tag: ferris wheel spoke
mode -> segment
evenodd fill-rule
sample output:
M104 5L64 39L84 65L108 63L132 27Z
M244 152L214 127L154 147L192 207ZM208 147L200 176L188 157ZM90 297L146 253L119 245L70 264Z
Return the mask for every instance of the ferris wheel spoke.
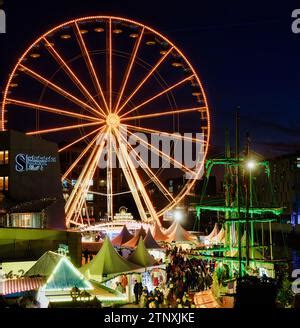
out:
M107 134L107 184L107 214L108 220L112 220L113 218L113 181L112 168L113 164L112 159L112 132L110 128Z
M171 47L159 60L142 81L135 89L125 101L118 110L117 113L120 113L121 111L133 97L145 83L154 73L157 69L163 62L171 52L173 49L173 47Z
M195 176L195 172L191 170L183 164L179 162L169 155L166 154L159 149L157 148L145 141L141 138L127 130L128 133L136 138L140 143L142 145L147 149L151 151L152 153L159 154L160 157L165 159L166 160L171 162L177 168L189 173L193 176Z
M98 103L96 102L94 98L80 80L70 67L57 51L54 48L45 37L44 40L46 43L45 45L47 49L60 66L61 65L66 73L73 82L78 89L80 90L87 100L87 101L91 101L94 105L102 114L102 115L106 115Z
M150 168L143 160L141 157L132 146L128 143L128 147L135 153L135 155L139 160L142 164L141 167L151 180L152 181L153 181L161 192L168 200L169 201L176 201L167 189L160 181L154 173ZM127 142L123 136L121 135L120 135L123 140L126 144Z
M111 18L109 18L109 22L108 37L108 49L109 47L108 54L108 69L109 87L109 91L108 95L109 99L109 113L111 113L112 109L112 73L113 75L112 68L112 22Z
M67 177L77 165L80 161L90 149L93 146L101 136L102 129L101 128L100 133L97 134L81 153L69 168L64 174L61 179L62 179L62 181L66 179ZM100 134L100 137L99 136Z
M135 131L139 131L147 133L152 133L159 134L163 136L165 136L171 139L178 139L180 140L198 143L207 144L207 141L190 137L185 136L180 134L181 135L179 135L175 133L171 133L163 132L158 130L140 127L127 124L123 126L125 126L130 130Z
M99 121L99 119L95 117L89 116L83 114L79 114L71 111L68 111L57 108L55 108L34 103L21 101L16 99L8 98L7 101L11 104L16 105L21 107L25 107L47 112L54 114L82 119L90 121Z
M118 108L120 104L120 102L123 96L124 91L127 85L128 80L132 70L132 68L134 64L138 50L139 50L140 45L144 32L145 27L143 26L138 39L136 40L132 54L127 68L126 71L125 77L122 83L118 98L114 111L117 112L118 112Z
M28 132L25 134L30 135L42 134L59 132L67 130L75 129L80 128L92 126L99 125L104 122L104 121L102 122L96 122L80 124L67 126L56 128L40 130Z
M128 164L125 159L122 151L121 150L123 146L118 135L119 134L116 134L119 142L119 146L117 147L113 138L113 146L115 150L122 170L132 195L138 210L140 216L143 222L147 220L147 215L145 211L144 206L138 192L139 188L136 184L136 183L129 168Z
M61 152L76 144L85 139L91 135L95 133L101 131L99 130L104 129L104 127L103 127L96 129L74 141L59 149L58 152Z
M84 56L83 56L87 67L90 73L91 78L93 82L95 88L98 94L98 96L100 95L107 112L109 111L107 103L98 77L96 72L92 61L90 55L83 37L78 26L77 22L74 23L75 27L75 34L76 34L79 45ZM104 114L103 110L102 113Z
M192 79L194 75L192 75L178 82L164 90L160 92L152 97L148 99L142 103L136 106L127 112L122 115L121 114L121 118L128 116L129 114L143 106L144 106L154 100L165 94L179 86Z
M171 115L178 114L184 114L190 112L199 112L206 109L206 107L195 107L193 108L181 109L177 110L165 111L149 114L133 116L123 118L121 121L126 121L140 119L144 119L158 117Z
M60 94L79 106L86 109L87 110L93 114L97 114L96 118L97 117L101 116L99 115L101 114L92 107L71 94L67 91L52 82L34 71L27 67L22 64L21 63L19 67L23 70L22 71L41 83L50 88L56 92Z
M130 170L138 188L141 194L152 219L152 220L156 221L160 226L161 224L158 217L156 212L150 199L141 180L133 163L129 155L125 146L125 144L121 145L121 150Z
M93 149L74 187L70 196L67 201L65 206L66 216L66 221L68 226L74 214L76 207L80 201L86 194L89 187L89 182L94 175L100 157L104 147L103 136L101 136L101 140L99 145Z
M78 198L78 196L77 192L79 188L82 190L83 183L86 178L86 174L90 169L93 158L95 158L95 155L97 151L97 147L94 147L83 167L83 168L78 178L68 199L67 200L65 207L65 210L68 211L72 205L74 199Z

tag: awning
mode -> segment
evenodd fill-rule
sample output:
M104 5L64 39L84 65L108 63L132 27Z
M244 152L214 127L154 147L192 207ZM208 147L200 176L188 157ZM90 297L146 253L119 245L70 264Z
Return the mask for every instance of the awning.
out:
M7 279L0 282L0 294L6 295L11 294L28 291L34 290L38 289L45 284L45 278L41 277L21 277L23 278L13 279Z

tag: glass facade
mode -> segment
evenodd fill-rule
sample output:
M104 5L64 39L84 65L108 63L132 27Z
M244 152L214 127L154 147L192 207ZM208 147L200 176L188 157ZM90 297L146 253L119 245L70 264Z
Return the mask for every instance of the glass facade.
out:
M28 228L42 228L42 213L12 213L10 216L10 225L11 227Z

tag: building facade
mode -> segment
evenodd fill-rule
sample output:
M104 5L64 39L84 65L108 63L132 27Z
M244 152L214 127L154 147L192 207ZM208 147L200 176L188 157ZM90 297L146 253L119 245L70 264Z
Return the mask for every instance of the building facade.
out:
M0 185L2 220L2 225L13 227L36 228L65 229L64 205L64 201L62 192L60 164L57 145L37 137L29 136L16 131L11 130L9 131L4 131L0 133Z

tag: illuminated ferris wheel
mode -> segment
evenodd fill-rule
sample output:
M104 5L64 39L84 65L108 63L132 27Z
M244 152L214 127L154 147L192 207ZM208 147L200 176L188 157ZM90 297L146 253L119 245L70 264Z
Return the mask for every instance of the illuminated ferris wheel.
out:
M1 129L14 128L25 132L29 135L39 135L60 145L59 152L65 152L76 146L80 146L82 150L62 175L62 181L66 181L77 172L76 179L65 205L66 226L83 224L82 210L86 205L87 194L92 193L90 181L100 174L105 175L106 182L105 203L108 218L113 219L116 196L128 193L133 199L141 219L148 222L155 220L160 224L159 218L178 203L190 191L201 171L208 149L210 130L209 112L205 95L199 78L185 55L167 38L153 29L135 21L119 17L103 16L94 16L71 20L48 31L33 42L20 58L10 75L4 94L2 109ZM175 154L175 147L178 140L201 145L201 155L196 166L192 168L179 161ZM168 152L153 145L150 140L153 135L172 139ZM171 190L167 184L168 173L171 169L173 176L182 177L182 186L177 190ZM158 165L151 165L133 145L133 140L149 159L154 153L158 158ZM122 171L127 191L118 189L114 177ZM183 133L196 132L201 133L201 138ZM105 160L105 167L99 165L101 158ZM184 178L188 173L190 178ZM172 165L169 169L167 162Z

